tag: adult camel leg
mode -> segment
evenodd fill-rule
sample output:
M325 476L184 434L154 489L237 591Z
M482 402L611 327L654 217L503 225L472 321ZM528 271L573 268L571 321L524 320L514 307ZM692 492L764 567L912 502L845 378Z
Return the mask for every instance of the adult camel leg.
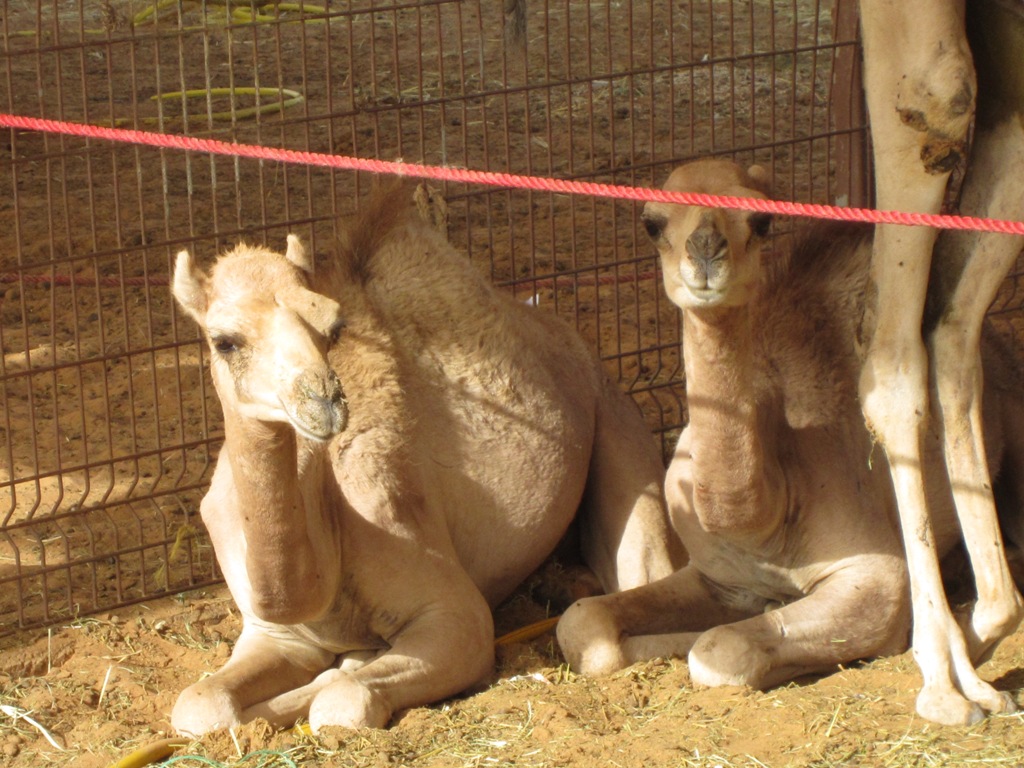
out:
M172 711L171 722L177 732L194 737L216 729L235 726L246 721L245 711L254 704L306 684L334 662L335 655L294 639L271 638L259 630L247 626L242 632L228 662L217 672L185 689L179 696Z
M982 399L983 383L980 344L983 319L1005 276L1024 246L1024 238L1007 235L957 232L944 234L937 248L933 279L945 292L937 298L942 312L929 340L945 446L946 462L957 514L973 569L978 597L965 632L971 658L980 659L1019 624L1024 608L1008 566L994 500L982 429ZM964 184L962 208L967 214L996 218L1024 220L1024 126L1018 116L991 128L979 128L975 138L970 165ZM973 680L973 674L958 667L957 676L965 683ZM1011 699L1004 695L1003 711L1016 709Z
M927 355L920 331L935 231L926 227L879 226L874 239L871 276L876 289L876 323L860 377L860 398L866 422L885 450L893 479L911 583L913 614L913 650L924 680L916 705L921 716L942 724L973 723L983 716L982 710L1001 711L1006 700L977 677L970 662L966 643L945 598L924 487L922 453L929 411ZM974 101L974 70L964 30L961 0L860 0L865 60L865 85L874 150L878 207L915 212L934 212L940 209L949 172L962 156Z

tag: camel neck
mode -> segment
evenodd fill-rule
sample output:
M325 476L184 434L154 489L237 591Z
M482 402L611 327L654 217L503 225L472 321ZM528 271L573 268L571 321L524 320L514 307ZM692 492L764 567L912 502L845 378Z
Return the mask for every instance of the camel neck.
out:
M750 314L746 307L684 313L683 347L689 420L688 425L694 484L694 507L703 527L710 532L743 534L765 532L774 525L780 506L773 497L779 490L774 463L765 454L765 416L759 407L755 381L755 365Z
M278 623L296 623L314 618L326 609L333 589L329 582L331 551L331 526L326 514L327 499L323 496L324 480L324 448L300 443L290 425L262 422L243 418L225 408L226 446L230 463L239 519L246 543L246 568L252 588L253 609L261 619Z
M296 435L288 425L262 422L225 413L225 442L228 447L235 489L245 520L259 520L268 525L272 524L270 518L281 518L282 524L287 517L272 512L283 509L304 509L304 503L299 492L299 474ZM305 528L304 518L300 527ZM290 521L292 529L296 521Z

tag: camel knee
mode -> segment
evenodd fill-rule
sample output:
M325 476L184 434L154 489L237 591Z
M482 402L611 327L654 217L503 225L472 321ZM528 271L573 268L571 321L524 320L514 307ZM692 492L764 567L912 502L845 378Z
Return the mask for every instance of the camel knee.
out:
M901 123L916 133L920 148L920 160L925 173L936 175L947 175L966 156L967 138L976 102L976 80L972 57L965 37L960 28L951 39L937 39L930 42L928 49L915 52L918 60L907 63L906 75L898 81L896 96L896 114Z
M973 113L975 89L970 61L957 57L940 61L937 72L928 71L924 77L911 80L905 92L900 94L897 108L900 120L912 129L920 133L920 160L925 171L930 174L949 174L966 156L968 130Z
M361 728L385 728L393 713L392 707L383 694L368 687L347 672L336 670L330 683L316 694L310 705L309 716L310 727L315 733L325 726L337 726L354 729Z
M241 711L235 698L223 687L204 680L185 689L178 697L172 710L171 723L177 733L191 737L198 737L215 730L233 727L241 724Z
M692 648L688 657L690 676L694 683L711 687L727 685L749 686L755 688L763 688L771 668L771 658L766 649L752 639L749 634L728 625L723 625L708 630L702 634Z
M609 674L630 665L622 646L621 631L613 614L601 604L601 598L589 598L575 602L564 614L557 624L556 636L563 655L572 669L579 673L591 676L597 676Z

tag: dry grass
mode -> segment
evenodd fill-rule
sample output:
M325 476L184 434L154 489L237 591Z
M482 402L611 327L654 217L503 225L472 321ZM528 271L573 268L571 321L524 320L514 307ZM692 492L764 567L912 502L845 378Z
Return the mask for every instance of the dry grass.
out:
M798 767L881 766L896 768L981 765L1024 766L1019 734L1024 714L997 716L969 728L942 728L918 719L913 710L919 676L909 654L859 665L762 693L739 688L699 689L691 685L685 661L652 661L603 679L583 678L566 669L550 633L528 641L501 646L496 678L484 689L458 699L401 713L388 730L353 731L332 727L315 736L296 728L278 732L263 721L206 737L178 750L166 766L233 766L271 768L311 765L333 768L396 766L415 768L456 766L561 768L568 766ZM0 659L0 703L27 712L68 750L58 751L28 722L0 715L0 765L16 768L108 768L137 749L170 736L167 718L178 690L222 664L239 627L224 590L209 595L163 600L111 616L84 620L52 632L8 641ZM1024 632L1010 637L982 670L984 676L1020 699L1024 676ZM521 597L499 612L498 624L509 628L522 616L543 615L544 608Z

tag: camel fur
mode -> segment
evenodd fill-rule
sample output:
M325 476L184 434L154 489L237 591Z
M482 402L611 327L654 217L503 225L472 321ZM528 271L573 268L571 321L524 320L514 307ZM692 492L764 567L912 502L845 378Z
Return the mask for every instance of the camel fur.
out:
M231 592L243 617L243 631L226 666L181 693L171 716L175 730L192 736L263 717L283 726L307 716L314 730L326 725L383 727L397 710L444 699L485 681L493 671L493 608L549 556L581 508L583 554L606 591L641 585L671 573L676 552L660 493L664 469L659 452L635 405L608 379L587 346L559 319L498 293L439 233L409 211L408 190L401 186L374 196L344 234L331 263L315 264L292 235L285 254L243 244L219 258L208 275L185 251L178 255L173 290L179 305L197 321L210 343L212 376L225 413L225 441L201 511Z
M606 674L651 656L686 655L695 684L767 687L860 658L902 652L908 644L911 618L907 568L899 534L897 505L891 479L861 414L857 390L864 349L857 339L874 325L870 305L871 228L835 224L798 243L792 251L766 258L761 249L769 222L764 214L648 202L641 218L660 252L666 292L683 313L683 349L689 422L680 438L666 478L666 496L672 520L689 553L689 565L664 580L618 594L584 599L569 609L558 626L558 640L572 667L585 673ZM1024 498L1024 408L1020 371L1006 363L1016 358L991 337L987 347L986 436L994 468L1005 467L1006 517L1023 544L1020 503ZM703 160L679 167L664 186L666 190L756 198L768 197L767 173L757 166L745 170L729 160ZM926 445L925 468L940 554L951 552L960 540L938 432L933 431Z

